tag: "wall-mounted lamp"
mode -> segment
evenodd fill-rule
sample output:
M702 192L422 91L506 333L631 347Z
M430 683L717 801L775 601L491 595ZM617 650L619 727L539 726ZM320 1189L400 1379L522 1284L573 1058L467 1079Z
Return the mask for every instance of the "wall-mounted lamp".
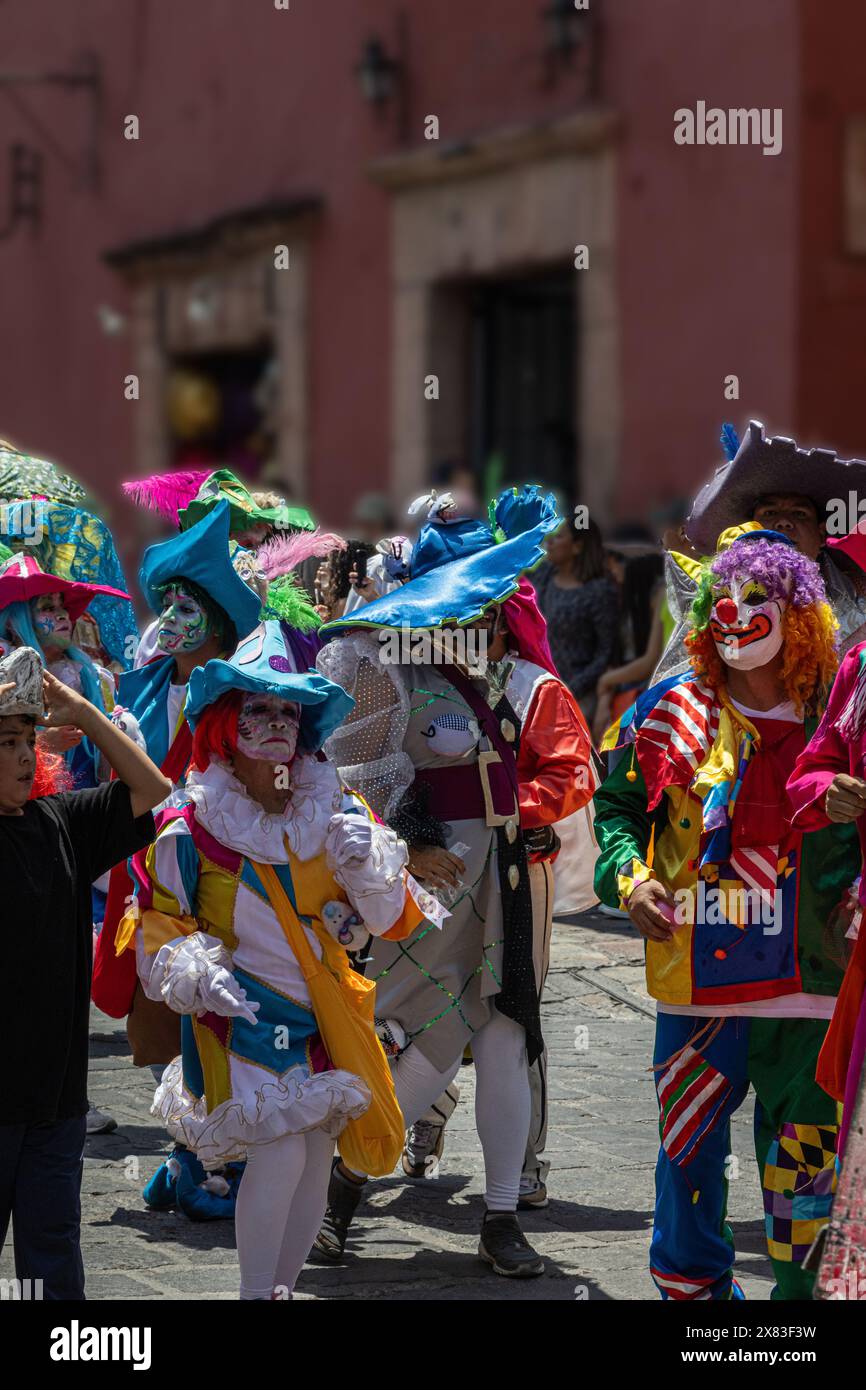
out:
M583 54L586 65L588 95L593 98L598 95L600 75L600 16L601 0L588 0L580 7L575 0L550 0L541 13L547 35L546 54L551 81L558 67L570 65L575 56Z
M403 76L401 63L389 55L382 41L376 36L372 36L366 41L361 60L356 69L363 96L375 107L381 107L390 100Z
M408 85L408 19L405 11L399 11L397 17L396 53L392 56L382 38L372 34L365 42L360 61L355 70L363 96L381 118L392 104L396 107L396 119L399 137L403 142L409 138Z
M102 303L96 307L96 314L102 330L106 337L119 337L125 332L127 325L127 319L125 315L119 312L109 305Z

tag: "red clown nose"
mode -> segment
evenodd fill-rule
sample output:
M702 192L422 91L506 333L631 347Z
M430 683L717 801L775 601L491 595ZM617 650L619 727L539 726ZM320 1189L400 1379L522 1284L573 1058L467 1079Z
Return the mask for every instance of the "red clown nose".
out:
M737 606L730 597L723 597L716 605L716 615L719 621L724 624L731 624L737 619L738 613Z

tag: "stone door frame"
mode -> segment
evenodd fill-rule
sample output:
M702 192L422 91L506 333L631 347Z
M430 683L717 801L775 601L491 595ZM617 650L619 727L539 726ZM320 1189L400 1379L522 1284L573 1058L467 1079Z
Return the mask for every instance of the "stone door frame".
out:
M279 367L276 473L300 500L307 494L309 458L308 316L310 243L319 206L318 200L308 199L291 204L248 209L224 215L207 227L118 248L104 258L127 281L131 296L130 332L132 357L129 370L138 376L140 395L135 407L134 474L140 477L166 470L168 441L165 419L165 386L170 360L176 354L237 350L273 343ZM193 299L212 296L215 309L208 317L194 317L189 310ZM288 269L275 268L275 247L288 247ZM276 486L270 476L266 486Z
M577 324L575 437L580 440L583 469L576 493L602 525L611 515L619 456L621 427L618 298L616 284L616 118L594 110L535 127L500 131L450 149L437 146L376 162L369 174L391 194L392 343L390 488L395 506L425 487L434 461L463 454L467 383L460 311L448 289L473 278L527 273L574 264L576 245L589 246L589 269L574 270ZM439 400L425 400L424 381L431 373L439 377Z

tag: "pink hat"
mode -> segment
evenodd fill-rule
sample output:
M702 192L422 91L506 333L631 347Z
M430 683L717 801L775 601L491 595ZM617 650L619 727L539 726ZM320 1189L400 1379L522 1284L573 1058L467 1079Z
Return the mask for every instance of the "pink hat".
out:
M13 602L25 602L48 593L60 593L73 625L97 595L105 595L130 601L129 595L118 589L104 585L71 581L44 572L33 556L22 552L15 555L5 563L0 571L0 612Z
M866 522L861 521L855 529L847 535L840 537L828 538L826 542L828 548L840 550L850 558L861 570L866 571Z
M517 590L502 605L509 631L520 657L542 667L558 679L558 674L549 645L546 622L539 608L534 588L529 580L524 575L519 581Z

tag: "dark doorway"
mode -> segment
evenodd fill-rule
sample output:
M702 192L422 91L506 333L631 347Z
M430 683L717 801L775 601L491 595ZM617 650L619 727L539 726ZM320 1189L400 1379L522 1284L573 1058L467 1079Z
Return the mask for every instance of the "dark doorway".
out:
M580 461L576 433L576 292L574 271L557 272L478 283L472 290L472 388L470 396L470 455L474 471L483 483L538 482L558 489L570 503L576 492Z
M193 355L177 355L171 360L166 387L166 412L172 464L178 468L232 468L255 480L276 450L274 399L277 382L276 363L272 347L268 344L255 351L214 351Z

